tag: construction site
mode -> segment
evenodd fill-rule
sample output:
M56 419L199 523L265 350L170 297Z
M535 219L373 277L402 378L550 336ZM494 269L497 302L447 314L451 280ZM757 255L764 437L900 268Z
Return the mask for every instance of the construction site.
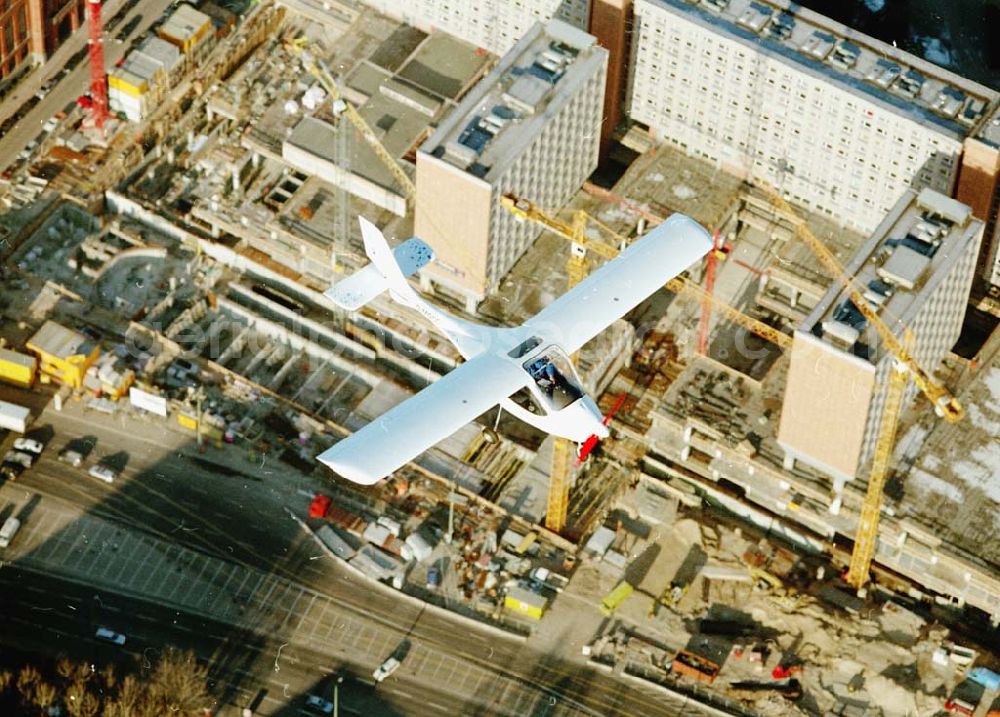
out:
M752 185L633 127L616 142L614 180L586 183L562 206L542 206L538 197L503 188L490 212L538 227L538 235L472 317L494 326L520 325L674 212L687 215L713 233L714 250L574 356L583 384L608 419L611 433L582 464L573 444L491 410L377 486L364 488L328 475L329 489L289 505L323 549L373 579L617 675L665 686L734 715L1000 715L1000 687L974 670L1000 671L1000 448L1000 318L968 307L970 276L984 228L959 202L929 189L908 191L874 234L861 234L797 207L767 184ZM443 32L425 32L349 2L313 2L255 3L230 32L189 38L169 82L143 93L126 118L107 113L107 95L71 109L0 188L2 348L27 354L46 321L90 337L101 346L76 387L54 375L59 402L78 400L112 417L140 415L189 434L209 451L276 457L288 473L319 475L315 456L460 365L461 355L448 341L385 296L354 313L336 309L322 292L366 263L356 216L365 216L397 241L413 236L419 147L501 59ZM455 310L463 302L441 290L438 300Z

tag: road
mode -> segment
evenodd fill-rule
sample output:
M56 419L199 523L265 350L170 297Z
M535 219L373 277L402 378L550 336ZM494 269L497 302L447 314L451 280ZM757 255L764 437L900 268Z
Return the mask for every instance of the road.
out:
M19 152L38 135L44 122L88 90L90 79L90 66L85 58L66 76L19 122L0 139L0 172L15 162ZM134 39L139 38L164 12L173 0L141 0L106 35L104 50L106 67L112 67L124 55ZM44 66L25 78L19 85L0 105L0 122L12 115L22 103L35 94L43 84L58 73L72 56L87 46L87 26L83 26L63 44ZM106 23L123 4L123 0L111 0L103 4L103 16ZM138 15L142 18L124 41L114 39L117 33Z
M535 652L531 646L441 612L429 610L373 586L322 554L285 511L286 506L302 516L312 491L322 486L321 478L292 477L280 464L263 466L255 475L208 474L190 459L198 456L187 436L166 431L158 421L130 421L86 413L74 402L61 413L46 411L37 424L49 426L56 434L37 466L0 491L3 502L36 493L46 511L86 511L59 524L42 543L50 553L67 544L54 573L80 563L70 543L78 543L75 530L102 544L109 539L94 535L101 526L81 528L85 520L101 518L109 525L125 526L114 532L115 550L121 549L113 570L99 560L92 584L106 584L121 564L120 577L105 587L111 589L139 570L152 576L142 581L145 597L170 596L175 604L182 593L191 605L215 589L192 580L172 575L200 555L223 557L230 564L285 580L276 590L283 598L246 606L260 630L300 625L295 651L321 646L338 618L328 609L309 612L299 606L333 595L337 609L350 616L352 632L337 640L369 672L404 635L415 643L414 676L438 675L450 691L422 701L440 704L447 698L489 707L493 714L518 713L530 691L549 690L560 714L676 714L675 708L654 690L638 690L581 663L572 663ZM124 471L111 487L55 460L55 453L68 440L87 435L97 440L86 465L99 458L124 461ZM198 552L172 562L160 559L161 550L149 550L150 560L140 560L134 569L121 560L143 548L132 535L145 535L160 544L185 545ZM505 678L495 694L477 695L488 672ZM289 583L307 586L312 592L291 598ZM204 456L219 460L232 448L212 449ZM36 530L40 518L31 517L23 531ZM259 675L270 663L265 659L252 667ZM334 644L326 654L344 659ZM270 649L265 641L256 653L263 656ZM262 586L255 594L275 592ZM197 572L218 571L206 565ZM582 712L570 706L579 700Z
M7 567L0 572L0 601L5 619L5 643L27 651L51 655L66 654L75 659L101 664L112 660L128 669L153 659L168 645L191 649L208 665L214 685L212 693L226 705L243 707L254 700L260 690L267 690L258 712L266 715L289 706L299 709L308 693L332 698L332 674L346 677L339 690L341 712L350 715L462 715L466 701L407 678L400 670L376 688L370 672L356 664L333 661L321 653L287 645L196 616L142 601L96 592L88 587ZM105 626L128 635L123 649L93 638L96 626Z

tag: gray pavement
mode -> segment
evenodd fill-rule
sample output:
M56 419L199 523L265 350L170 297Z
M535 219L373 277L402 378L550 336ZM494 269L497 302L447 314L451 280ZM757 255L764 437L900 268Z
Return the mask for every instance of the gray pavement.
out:
M18 568L45 575L55 575L87 586L145 600L307 649L372 670L410 634L405 625L397 628L374 624L342 606L339 600L253 568L240 566L128 529L119 524L46 500L30 506L30 499L17 502L14 512L23 516L24 527L12 546L5 551L4 559ZM498 714L526 715L538 704L551 703L550 715L594 715L594 710L578 708L572 701L542 686L499 674L460 657L446 654L434 646L415 642L398 676L437 687L445 694L486 707ZM7 499L12 490L8 484L0 495Z
M172 610L287 645L282 650L313 652L356 665L357 674L369 673L405 637L415 644L398 677L439 693L436 704L460 703L466 706L450 714L677 714L678 701L629 685L556 651L502 636L382 590L321 553L285 510L303 515L311 493L330 479L302 476L280 464L250 465L241 450L228 446L198 454L189 435L169 429L158 419L132 419L85 412L73 401L62 412L44 411L36 424L55 433L38 465L0 489L0 510L22 510L30 501L32 508L15 543L3 558L25 567L120 595L126 593ZM97 440L87 466L101 457L127 458L122 475L111 487L53 459L66 441L86 435ZM208 458L233 472L208 471L191 457ZM178 619L184 640L201 638L198 628ZM0 398L18 401L13 389L3 389ZM682 714L696 714L689 705Z

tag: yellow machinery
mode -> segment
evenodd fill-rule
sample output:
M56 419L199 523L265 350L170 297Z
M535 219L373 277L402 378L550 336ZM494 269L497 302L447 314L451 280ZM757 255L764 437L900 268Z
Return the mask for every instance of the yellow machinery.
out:
M912 377L916 384L943 418L951 423L959 421L965 414L957 399L922 368L910 352L894 334L892 329L881 319L876 309L870 306L827 247L806 227L804 221L797 216L785 200L776 192L770 189L764 189L776 206L791 218L795 227L795 235L807 244L829 273L844 286L851 301L877 332L885 347Z
M891 372L886 402L884 407L865 498L859 520L847 576L848 583L860 590L866 585L877 540L883 490L894 445L899 412L908 378L905 368L896 365Z
M572 242L573 248L568 266L569 283L572 287L586 276L588 267L586 257L588 251L610 260L617 256L621 249L601 242L588 239L584 233L587 222L595 224L624 245L625 239L600 222L581 210L576 211L572 225L561 222L547 215L530 201L508 194L501 197L501 204L515 215L538 223L548 228L558 235ZM732 322L784 349L791 348L791 337L777 329L749 316L710 294L695 283L681 277L677 277L667 282L666 287L677 295L700 301L710 301L713 307Z
M893 450L898 419L907 380L912 377L918 387L930 401L938 414L950 423L959 422L965 413L957 399L918 364L910 351L910 335L908 329L901 342L873 307L866 301L830 251L806 226L785 200L774 189L764 188L772 202L793 221L796 237L804 241L828 271L847 291L849 298L878 334L884 346L895 357L896 365L891 373L886 402L881 419L868 485L859 521L846 582L860 590L867 584L872 560L876 547L884 484Z
M623 580L617 584L615 588L602 599L600 606L601 613L609 618L615 611L634 591L634 587L627 581Z
M568 290L586 278L589 269L587 256L589 251L608 260L614 259L625 245L626 239L582 210L576 210L571 224L567 224L548 215L529 201L506 193L501 199L501 205L517 216L538 223L571 242L572 248L567 266ZM569 491L572 474L572 442L556 438L554 444L552 465L545 523L547 528L558 533L565 528L567 518ZM677 276L666 284L667 288L678 295L710 302L718 310L735 323L785 349L791 347L791 338L780 331L746 315L711 295L696 284ZM588 222L596 225L618 241L619 247L588 239L584 234Z
M334 107L343 106L342 111L393 176L406 196L408 204L412 204L415 196L416 188L409 176L386 149L370 126L351 104L343 100L334 79L323 61L316 58L306 49L307 41L303 36L285 43L288 51L297 56L307 70L317 78L329 95Z

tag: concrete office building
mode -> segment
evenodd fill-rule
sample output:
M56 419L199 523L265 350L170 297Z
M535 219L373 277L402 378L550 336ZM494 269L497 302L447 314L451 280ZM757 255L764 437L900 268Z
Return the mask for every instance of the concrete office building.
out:
M833 477L837 491L865 466L874 449L894 358L884 350L874 329L849 300L844 289L835 284L795 332L777 440L785 453L786 468L799 460ZM973 216L969 207L928 188L907 191L844 269L900 340L906 327L913 331L912 354L924 369L933 373L960 335L984 224ZM910 381L903 401L910 401L918 390Z
M0 83L26 67L28 62L42 63L74 32L85 24L85 11L84 0L8 0L0 3Z
M603 158L610 147L613 133L625 117L625 97L631 44L632 0L592 0L588 27L588 31L597 38L598 43L609 52L608 66L604 105L604 119L601 136L601 154Z
M956 198L971 207L974 215L985 222L984 237L979 256L977 275L990 286L989 291L995 297L1000 297L1000 224L997 217L1000 212L1000 107L998 107L988 121L983 124L975 135L965 140Z
M537 23L439 126L417 153L415 233L436 249L437 261L422 273L425 290L434 286L462 300L470 313L498 284L541 231L535 223L518 221L498 202L503 194L511 192L547 207L562 207L597 166L607 55L592 36L555 19L545 24Z
M26 64L38 44L32 42L31 32L32 26L29 20L29 14L32 10L32 3L27 0L16 0L0 5L0 81L12 75Z
M365 0L366 4L384 14L425 31L440 30L499 55L505 54L536 22L558 19L582 30L587 30L590 0Z
M633 120L647 125L652 135L737 175L773 184L794 203L867 233L874 230L908 187L930 187L951 196L955 185L963 142L985 120L984 116L996 103L997 93L785 0L634 0L633 70L627 111Z

